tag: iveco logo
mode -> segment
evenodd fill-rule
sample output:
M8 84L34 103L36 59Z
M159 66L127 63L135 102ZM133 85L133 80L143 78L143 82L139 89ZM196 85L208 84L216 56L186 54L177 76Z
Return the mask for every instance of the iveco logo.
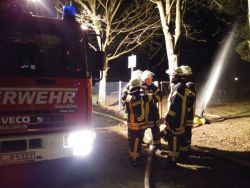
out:
M15 117L0 117L0 123L3 124L18 124L29 123L30 121L30 117L26 116L20 117L22 116L17 117L19 116Z

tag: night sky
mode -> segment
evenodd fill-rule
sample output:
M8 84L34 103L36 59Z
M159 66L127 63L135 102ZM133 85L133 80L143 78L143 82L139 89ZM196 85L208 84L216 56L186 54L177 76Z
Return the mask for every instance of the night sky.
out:
M215 19L213 15L205 10L201 10L199 14L189 14L189 19L196 23L192 23L197 30L201 31L198 36L195 37L198 39L204 39L205 41L192 40L187 38L184 36L181 38L179 54L179 65L189 65L193 70L195 80L198 85L203 85L211 71L214 61L220 50L227 36L232 31L232 25L230 24L221 22ZM229 56L228 61L224 66L221 73L216 87L221 88L228 88L236 83L234 79L236 77L240 77L236 84L241 88L250 92L250 84L245 84L250 82L250 63L242 61L234 49L240 40L236 36L234 39L234 45L227 56ZM128 57L126 56L118 59L110 63L110 68L108 77L108 81L127 81L130 79L131 71L128 67ZM155 73L155 80L164 81L169 79L165 72L168 68L167 60L155 69L151 68L158 63L157 58L150 62L145 61L142 54L135 53L137 56L137 67L134 69L139 69L144 70L148 69ZM160 56L166 53L165 49L162 49ZM223 17L227 18L225 15L221 15ZM233 20L236 18L231 18L229 19ZM162 40L164 43L164 39L162 36Z
M210 12L201 9L198 14L189 11L186 22L188 22L197 30L201 32L195 37L198 39L203 39L207 42L201 42L197 40L192 40L182 36L180 41L179 60L179 65L189 65L193 69L194 77L197 83L203 84L203 83L207 78L216 56L222 44L223 40L231 30L231 26L217 21ZM233 79L235 76L240 77L237 84L243 88L250 88L250 84L245 84L250 82L250 64L241 60L238 54L233 50L232 50L229 61L224 68L218 83L218 87L226 88L229 82L235 83ZM144 70L148 69L155 73L155 80L163 81L169 79L165 72L168 68L167 59L159 66L154 69L152 68L158 63L161 56L166 54L165 48L163 47L159 54L157 60L157 57L151 61L146 60L142 54L137 51L132 53L137 55L137 65L135 69L139 69ZM128 56L132 54L128 54L111 62L107 80L110 81L124 81L126 82L130 79L131 71L128 67ZM55 12L53 9L52 1L48 0L43 0L47 6L52 8L46 9L37 9L37 11L44 11L39 13L46 16L55 17ZM240 39L235 38L237 44ZM164 44L164 38L162 35L162 41Z

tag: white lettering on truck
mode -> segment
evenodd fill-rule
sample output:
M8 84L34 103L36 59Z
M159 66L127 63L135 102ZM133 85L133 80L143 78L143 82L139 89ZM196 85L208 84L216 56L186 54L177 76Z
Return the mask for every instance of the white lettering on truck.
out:
M30 121L30 117L26 116L20 117L22 116L19 116L15 117L0 117L0 124L18 124L29 123Z
M76 102L74 100L78 89L76 88L0 88L0 104L72 104Z

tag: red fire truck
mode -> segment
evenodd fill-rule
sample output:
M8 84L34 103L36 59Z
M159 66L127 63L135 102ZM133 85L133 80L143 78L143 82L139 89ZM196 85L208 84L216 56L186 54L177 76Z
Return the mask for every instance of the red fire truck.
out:
M93 75L100 75L104 62L102 51L90 53L90 49L88 43L88 33L80 28L80 25L69 15L62 20L32 15L20 10L16 7L17 10L7 11L1 10L0 15L0 23L1 27L0 34L0 165L46 160L69 157L76 155L86 155L90 153L95 135L91 125L92 113L91 88L92 83L101 78L93 78Z

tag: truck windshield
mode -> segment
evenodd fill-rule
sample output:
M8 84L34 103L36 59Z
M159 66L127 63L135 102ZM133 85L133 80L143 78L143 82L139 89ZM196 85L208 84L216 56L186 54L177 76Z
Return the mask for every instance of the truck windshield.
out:
M35 18L21 21L17 19L10 20L1 20L0 41L0 76L20 76L59 77L84 77L88 78L91 77L88 62L87 35L80 30L80 28L73 24L62 23L64 21L56 21L52 22L47 20L42 20L38 18L38 22Z

